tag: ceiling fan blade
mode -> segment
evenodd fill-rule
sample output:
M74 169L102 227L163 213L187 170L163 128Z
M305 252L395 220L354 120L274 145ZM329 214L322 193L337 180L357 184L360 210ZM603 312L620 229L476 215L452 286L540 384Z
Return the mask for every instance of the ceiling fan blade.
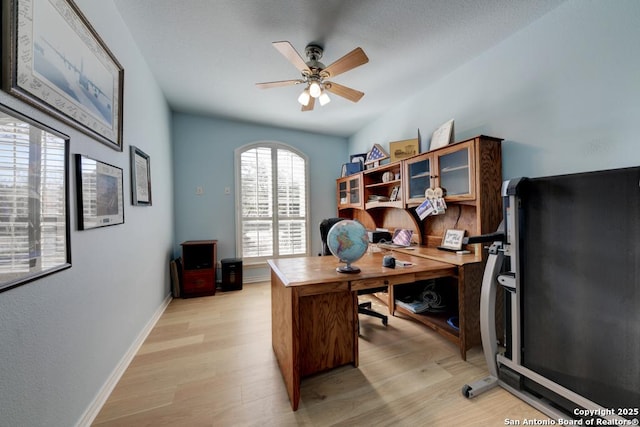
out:
M354 89L332 82L325 82L324 85L325 89L332 93L345 98L353 102L357 102L364 96L364 92L358 91Z
M301 72L305 74L311 74L311 71L304 60L292 45L287 41L280 41L272 43L275 48L288 60Z
M321 71L321 75L326 75L329 77L333 77L357 67L366 63L369 61L368 57L360 47L358 47L331 64Z
M310 111L314 109L315 99L316 98L311 97L308 104L305 106L303 105L301 109L301 111Z
M304 83L304 81L299 79L294 79L296 80L290 80L276 81L270 82L256 83L257 88L265 89L269 88L286 86Z

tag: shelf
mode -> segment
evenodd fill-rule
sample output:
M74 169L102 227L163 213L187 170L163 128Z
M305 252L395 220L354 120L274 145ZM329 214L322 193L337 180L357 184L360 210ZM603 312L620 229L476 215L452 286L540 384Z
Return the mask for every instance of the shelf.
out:
M369 209L385 207L402 208L404 207L402 199L397 201L381 202L367 202L365 205L365 209Z
M365 189L366 188L383 187L395 184L401 184L401 180L399 179L395 179L387 182L382 182L378 183L370 184L365 185Z
M438 332L455 343L458 343L459 337L460 336L459 331L451 327L447 322L450 317L457 315L454 313L431 313L427 314L423 313L420 314L414 313L399 306L396 306L395 311L416 320Z
M446 173L460 170L464 170L469 169L469 165L461 165L463 166L449 167L441 169L440 173Z
M418 174L412 175L408 178L412 179L416 179L426 177L430 177L431 173L430 171L426 171Z

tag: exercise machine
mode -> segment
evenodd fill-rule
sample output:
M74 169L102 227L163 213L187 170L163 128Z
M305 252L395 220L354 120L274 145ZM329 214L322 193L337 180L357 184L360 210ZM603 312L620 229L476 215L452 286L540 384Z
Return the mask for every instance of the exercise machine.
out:
M484 274L481 293L480 322L483 349L489 373L488 377L462 386L463 396L473 398L497 386L502 387L555 420L598 425L637 425L640 418L640 221L640 167L532 179L522 178L506 181L503 185L504 220L496 234L468 237L468 243L491 243ZM495 319L497 297L504 302L504 336L498 338Z

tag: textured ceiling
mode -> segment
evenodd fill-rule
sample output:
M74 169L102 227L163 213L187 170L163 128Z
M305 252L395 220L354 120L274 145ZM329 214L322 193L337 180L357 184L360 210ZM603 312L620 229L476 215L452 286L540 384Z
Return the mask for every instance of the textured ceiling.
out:
M113 0L137 43L173 110L221 117L348 137L393 106L490 48L560 4L563 0L331 0L314 1L292 0ZM368 63L336 77L334 81L366 93L357 104L332 95L332 103L309 112L301 112L297 98L303 87L293 86L260 90L254 83L299 78L301 74L270 43L287 39L304 56L304 47L312 41L325 47L323 62L326 66L359 45L370 59Z

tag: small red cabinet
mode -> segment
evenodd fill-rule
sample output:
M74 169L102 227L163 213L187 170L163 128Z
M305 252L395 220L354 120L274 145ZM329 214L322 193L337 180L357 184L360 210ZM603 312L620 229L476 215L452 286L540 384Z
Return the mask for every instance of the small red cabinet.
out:
M184 298L211 295L215 295L216 284L217 244L217 240L195 240L193 241L187 241L182 243L182 260L183 268L182 273L181 294Z

